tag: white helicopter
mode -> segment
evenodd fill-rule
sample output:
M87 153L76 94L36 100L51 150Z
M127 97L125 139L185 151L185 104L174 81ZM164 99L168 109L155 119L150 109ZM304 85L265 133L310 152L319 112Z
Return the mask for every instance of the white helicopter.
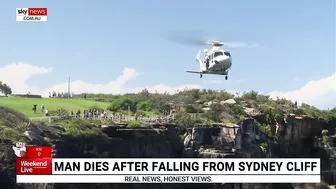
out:
M187 71L185 72L191 73L195 73L200 74L200 78L202 78L203 74L224 75L225 75L225 80L229 79L228 78L228 72L232 65L232 58L230 52L225 50L222 47L226 44L218 41L208 41L204 43L212 46L211 50L205 49L204 50L204 60L201 60L200 55L200 51L198 51L196 58L197 63L199 63L200 67L200 71Z
M170 41L178 43L182 45L202 46L206 45L210 45L213 47L209 50L204 48L204 59L202 60L200 56L201 52L199 50L196 57L196 61L200 66L200 71L185 71L191 73L195 73L200 75L200 78L202 78L203 74L221 75L225 76L225 80L229 79L228 78L228 73L231 68L232 64L232 60L231 53L228 51L223 49L223 45L224 46L231 48L255 47L260 45L257 43L252 44L244 42L224 42L208 40L204 40L204 37L194 37L189 34L195 33L193 32L187 31L187 33L181 31L172 35L166 35L162 37Z

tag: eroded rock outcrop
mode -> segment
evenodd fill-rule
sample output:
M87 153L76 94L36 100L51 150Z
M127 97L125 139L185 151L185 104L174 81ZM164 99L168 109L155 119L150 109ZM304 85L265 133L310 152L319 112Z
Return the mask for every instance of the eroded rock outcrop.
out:
M237 135L238 125L232 124L224 124L222 125L214 125L210 127L209 126L201 127L194 127L191 133L187 136L185 140L185 145L189 139L189 141L186 147L187 151L197 152L199 157L210 158L217 158L234 157L235 141L236 133Z

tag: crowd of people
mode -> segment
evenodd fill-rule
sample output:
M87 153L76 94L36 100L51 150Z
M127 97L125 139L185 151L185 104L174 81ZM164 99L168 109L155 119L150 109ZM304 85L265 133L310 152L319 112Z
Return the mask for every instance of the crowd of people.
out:
M109 119L113 121L114 120L120 122L125 121L129 119L144 122L151 123L155 123L170 122L174 119L173 115L169 115L165 112L161 118L161 116L155 117L146 116L142 114L136 114L130 117L129 118L127 114L115 112L113 111L109 116L106 110L102 110L94 109L84 110L82 113L79 109L75 112L71 110L70 115L71 117L80 118L92 118L105 120ZM46 108L44 104L41 104L41 111L46 115L44 116L49 116L49 112L47 108ZM37 104L34 104L32 109L34 113L35 114L37 110Z
M100 110L94 109L84 110L83 113L78 109L75 114L72 110L71 112L71 116L74 117L92 118L99 118L106 119L108 118L107 111L103 110L98 111Z
M52 91L54 92L49 92L49 98L68 98L69 96L69 94L68 93L58 92ZM74 96L72 95L74 94L70 94L70 97Z
M78 118L93 118L105 120L109 119L121 122L122 121L128 120L128 115L127 115L123 113L112 112L109 116L106 110L100 110L94 109L84 110L82 113L79 109L75 112L71 111L70 116ZM171 121L173 120L173 115L162 117L161 116L155 117L145 116L141 114L140 115L136 114L134 116L130 117L130 119L138 121L146 122L151 123L159 123Z

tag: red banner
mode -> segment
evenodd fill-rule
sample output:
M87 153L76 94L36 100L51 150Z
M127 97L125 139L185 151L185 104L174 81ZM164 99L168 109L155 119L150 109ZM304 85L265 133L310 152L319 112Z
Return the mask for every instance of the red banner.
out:
M51 158L52 156L52 147L50 146L26 146L26 153L24 157L29 158Z

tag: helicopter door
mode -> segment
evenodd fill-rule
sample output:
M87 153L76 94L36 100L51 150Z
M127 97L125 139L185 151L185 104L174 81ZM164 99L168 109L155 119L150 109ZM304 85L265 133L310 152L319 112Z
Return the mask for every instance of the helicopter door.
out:
M209 53L208 58L208 60L206 64L206 68L207 70L211 67L213 63L212 64L213 57L213 53Z
M214 53L211 53L209 56L209 63L212 64L214 56Z

